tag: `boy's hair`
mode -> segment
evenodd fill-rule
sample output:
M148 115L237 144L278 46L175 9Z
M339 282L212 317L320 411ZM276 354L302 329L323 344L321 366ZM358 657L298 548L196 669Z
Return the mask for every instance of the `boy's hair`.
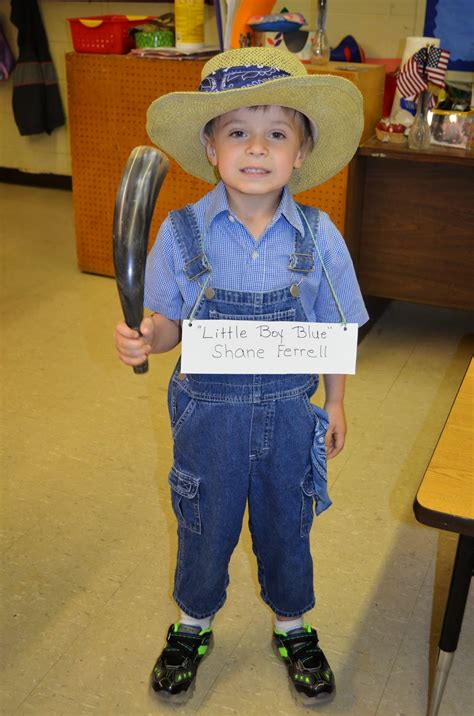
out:
M299 127L301 139L301 147L307 147L309 153L311 152L314 146L314 138L310 120L302 113L292 108L282 106L281 108L287 116L289 116L296 121ZM208 121L207 123L202 131L202 136L212 139L215 127L217 121L222 114ZM257 105L253 106L249 106L248 109L253 110L268 109L269 105Z

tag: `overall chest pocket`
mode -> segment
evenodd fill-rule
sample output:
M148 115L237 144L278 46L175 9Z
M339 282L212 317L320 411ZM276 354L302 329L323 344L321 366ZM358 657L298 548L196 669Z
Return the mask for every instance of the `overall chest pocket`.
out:
M213 309L208 310L210 319L219 320L248 320L268 322L273 321L292 321L296 320L296 309L290 307L290 309L274 311L275 312L256 315L234 314L223 313Z

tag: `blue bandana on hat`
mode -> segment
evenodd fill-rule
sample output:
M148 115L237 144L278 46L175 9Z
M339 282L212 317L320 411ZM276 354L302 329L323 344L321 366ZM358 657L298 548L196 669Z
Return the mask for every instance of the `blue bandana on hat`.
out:
M231 67L221 68L213 72L203 79L197 91L204 92L211 92L224 91L232 89L238 89L258 85L273 80L289 76L289 73L275 67L257 66L239 66Z

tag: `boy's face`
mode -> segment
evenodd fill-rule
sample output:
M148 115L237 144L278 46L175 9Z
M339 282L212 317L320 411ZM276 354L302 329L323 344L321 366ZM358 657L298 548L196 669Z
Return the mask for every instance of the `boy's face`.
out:
M305 157L300 125L292 113L277 105L273 105L263 108L242 108L221 115L215 122L212 136L207 138L207 155L210 163L218 169L220 175L228 190L250 195L278 195L290 179L294 168L300 168Z

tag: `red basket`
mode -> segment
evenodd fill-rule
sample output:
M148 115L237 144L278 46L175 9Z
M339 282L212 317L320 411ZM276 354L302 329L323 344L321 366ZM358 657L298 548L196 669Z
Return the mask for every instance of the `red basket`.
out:
M81 18L67 18L70 25L74 50L83 53L122 54L128 53L134 46L134 38L128 34L130 28L150 19L150 16L137 16L104 15Z

